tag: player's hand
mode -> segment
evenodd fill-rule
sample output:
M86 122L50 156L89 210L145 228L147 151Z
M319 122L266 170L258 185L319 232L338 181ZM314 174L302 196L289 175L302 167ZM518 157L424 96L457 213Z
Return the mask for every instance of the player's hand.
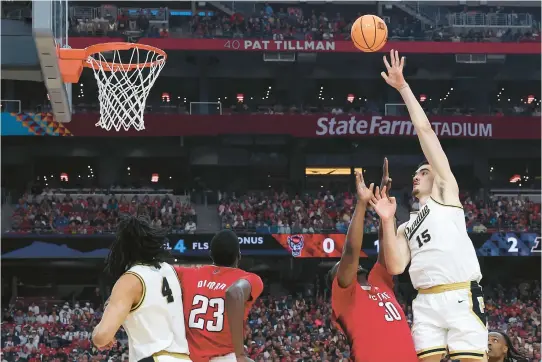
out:
M391 188L392 180L392 179L393 178L389 177L388 164L388 160L385 156L382 171L382 177L380 185L380 189L382 189L386 186L386 196L390 197L389 196L389 192Z
M383 77L387 84L398 90L399 90L407 86L407 84L404 78L403 73L405 58L404 56L400 58L398 51L392 49L390 52L390 58L391 66L385 55L383 59L388 73L384 72L381 72L381 76Z
M387 193L387 187L385 186L381 191L379 187L376 188L375 193L371 199L370 204L375 210L379 216L383 220L388 220L393 218L395 214L397 206L395 197L388 197L386 193Z
M364 179L362 173L363 172L356 172L356 183L357 195L358 201L364 205L367 205L373 196L374 183L370 183L369 189L365 184Z

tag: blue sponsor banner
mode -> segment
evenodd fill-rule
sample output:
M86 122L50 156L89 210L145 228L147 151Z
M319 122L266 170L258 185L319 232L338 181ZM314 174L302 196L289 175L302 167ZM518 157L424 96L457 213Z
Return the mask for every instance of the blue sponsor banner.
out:
M34 259L38 258L53 259L101 259L107 256L114 236L110 234L98 235L61 235L55 234L43 235L17 234L3 233L2 238L1 249L2 259ZM542 245L540 235L536 233L497 232L488 234L469 234L477 251L478 256L486 257L495 256L540 256ZM288 235L254 234L238 234L242 254L250 256L288 256L293 254L288 246L280 241ZM173 256L180 257L205 257L209 255L210 245L213 234L171 234L164 242L166 248L170 250ZM304 238L306 244L304 249L316 251L308 257L324 258L341 256L342 251L341 243L332 243L336 246L333 251L324 245L307 245L311 243L329 242L333 235L314 235ZM374 256L378 254L379 244L376 234L365 234L362 251L368 256Z
M45 235L17 234L4 233L2 237L1 249L2 253L2 259L30 259L39 258L62 259L77 259L86 258L99 259L107 257L110 246L114 239L112 234L92 235L59 235L55 234ZM209 256L210 242L214 234L194 234L182 235L170 234L164 242L165 248L169 249L173 256L185 256L189 257L196 256L202 257ZM285 256L289 254L271 235L238 235L243 255L256 255Z

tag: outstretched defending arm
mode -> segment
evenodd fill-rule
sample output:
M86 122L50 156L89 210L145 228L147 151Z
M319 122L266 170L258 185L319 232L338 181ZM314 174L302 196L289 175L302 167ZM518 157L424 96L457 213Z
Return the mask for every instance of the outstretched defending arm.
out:
M347 233L346 240L337 272L337 280L340 287L347 288L351 283L355 281L359 265L359 258L362 245L364 230L364 221L367 204L371 197L373 192L374 184L367 188L364 182L362 174L356 171L356 179L357 197L358 199L352 219Z
M433 169L440 182L445 182L447 187L451 187L450 191L458 189L456 180L452 173L447 157L423 109L405 80L403 75L403 71L405 56L400 59L397 51L391 50L390 55L391 66L384 55L384 63L387 69L388 73L382 72L381 75L388 84L399 91L408 109L410 117L418 136L423 153L426 158Z
M92 341L99 349L108 348L112 346L115 342L114 336L130 312L132 308L142 301L143 293L143 283L141 278L132 273L124 273L118 280L114 286L108 303L106 307L102 318L100 322L95 328L92 334Z

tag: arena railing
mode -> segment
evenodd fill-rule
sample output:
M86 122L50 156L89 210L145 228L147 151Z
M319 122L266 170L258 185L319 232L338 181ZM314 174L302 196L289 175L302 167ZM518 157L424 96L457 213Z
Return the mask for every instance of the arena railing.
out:
M168 8L147 8L143 9L137 8L120 8L118 13L122 13L132 20L137 20L141 13L141 9L148 18L149 23L155 25L160 24L160 25L165 23L169 25L169 12Z
M190 203L190 195L186 194L183 195L175 194L173 189L160 189L156 190L150 189L117 189L113 188L111 189L62 189L56 190L36 196L36 201L40 203L44 196L63 198L68 195L74 199L79 197L86 198L90 196L93 197L101 197L107 201L112 197L119 199L123 196L130 200L135 196L142 197L148 196L152 198L157 196L162 197L168 196L174 199L179 198L184 203Z
M75 6L70 8L70 14L72 18L79 20L92 20L98 17L98 8L94 7L84 6Z
M532 15L525 13L490 13L488 14L473 12L467 13L454 13L448 14L448 25L454 27L495 27L518 28L529 28L533 26L533 22Z
M78 194L88 194L86 195L101 193L110 194L112 193L117 194L121 193L142 194L172 194L174 189L164 189L142 188L102 188L98 189L94 188L61 188L52 190L46 195L53 195L53 192L57 193Z

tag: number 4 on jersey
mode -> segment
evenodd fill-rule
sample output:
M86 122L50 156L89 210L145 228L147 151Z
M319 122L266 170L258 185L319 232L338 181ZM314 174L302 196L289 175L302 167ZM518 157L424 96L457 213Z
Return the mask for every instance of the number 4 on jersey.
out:
M166 298L167 302L168 303L172 303L174 300L169 284L165 276L162 281L162 289L161 287L162 295Z
M418 246L421 248L424 244L428 243L431 239L431 235L429 234L428 229L425 229L421 234L416 237L416 241L418 242Z

